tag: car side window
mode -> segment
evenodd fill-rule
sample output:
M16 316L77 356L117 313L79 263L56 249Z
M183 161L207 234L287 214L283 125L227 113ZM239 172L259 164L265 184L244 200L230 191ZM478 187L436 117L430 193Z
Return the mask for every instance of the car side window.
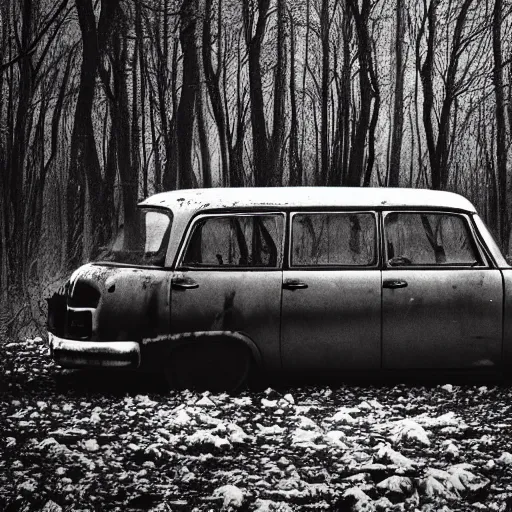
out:
M231 215L217 215L203 218L196 222L181 265L185 267L257 267L276 268L281 265L282 257L282 246L284 217L280 215L258 215L235 214Z
M291 266L372 266L376 264L376 219L375 214L367 212L327 212L325 213L300 213L294 215L292 221Z
M443 265L472 266L483 264L466 221L461 215L446 213L414 212L390 212L385 215L384 223L386 254L386 259L389 266L439 266Z

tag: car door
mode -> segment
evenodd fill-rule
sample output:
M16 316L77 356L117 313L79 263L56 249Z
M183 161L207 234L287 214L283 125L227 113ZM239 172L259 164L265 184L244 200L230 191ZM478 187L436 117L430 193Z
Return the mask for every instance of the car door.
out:
M451 368L456 369L486 367L499 364L501 352L503 294L501 272L493 267L477 244L469 216L458 213L393 211L383 213L385 262L382 275L383 289L383 367L387 369L400 368Z
M269 367L280 366L279 341L283 246L285 216L281 213L230 213L226 214L205 214L197 217L189 230L172 279L171 304L171 329L173 334L206 331L222 331L241 332L250 337L258 346L264 364Z
M377 235L378 229L376 213L371 211L333 211L329 212L293 212L290 217L290 236L289 265L283 272L281 351L284 368L296 370L379 368L381 363L381 273L379 266Z

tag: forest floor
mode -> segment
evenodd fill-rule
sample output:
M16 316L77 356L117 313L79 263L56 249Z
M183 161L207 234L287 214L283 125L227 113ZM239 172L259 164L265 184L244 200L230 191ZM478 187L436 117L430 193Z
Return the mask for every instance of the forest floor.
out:
M512 511L512 386L498 383L476 384L391 384L281 385L258 392L247 392L237 395L164 391L156 380L134 373L106 373L63 370L52 364L44 340L37 338L28 341L3 343L0 347L0 510L42 511L173 510L194 511L213 510L288 511L303 510L362 511L395 510L448 511Z

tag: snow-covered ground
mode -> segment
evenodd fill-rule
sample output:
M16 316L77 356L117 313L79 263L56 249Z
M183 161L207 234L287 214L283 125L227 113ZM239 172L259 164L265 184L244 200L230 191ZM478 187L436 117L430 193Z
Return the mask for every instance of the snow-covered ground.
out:
M447 511L469 510L512 511L512 388L502 385L353 385L289 387L237 395L179 392L165 393L135 374L115 374L111 378L56 368L49 360L44 342L38 338L24 342L3 343L0 348L0 509L50 512L88 510L219 510L284 511L305 510L360 511L396 510Z

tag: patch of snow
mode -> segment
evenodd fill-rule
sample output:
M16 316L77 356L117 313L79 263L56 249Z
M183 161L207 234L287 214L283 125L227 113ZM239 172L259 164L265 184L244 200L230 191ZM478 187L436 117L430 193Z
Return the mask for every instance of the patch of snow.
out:
M266 408L277 408L278 404L278 401L276 400L267 400L269 399L262 398L261 401L262 406Z
M255 439L251 436L247 435L243 429L234 423L230 423L226 425L226 429L229 433L229 441L234 444L241 444Z
M146 395L138 395L134 398L138 403L138 405L143 406L149 407L153 407L157 405L157 401L152 400Z
M282 457L277 461L276 462L277 465L283 468L288 467L291 463L291 461L285 457L284 456L280 456Z
M446 392L451 393L453 392L453 385L449 384L444 384L446 385L441 386L441 389L445 390Z
M219 425L223 425L223 424L222 420L216 417L218 415L216 410L214 411L210 410L210 414L202 413L200 411L197 415L197 419L201 422L207 425L210 425L218 427ZM190 414L194 414L194 411L189 411Z
M38 446L41 449L43 449L49 446L55 445L59 445L59 444L52 436L41 441Z
M456 414L452 412L448 412L436 418L431 418L425 413L416 416L412 418L415 422L424 427L430 428L451 426L458 427L465 427L465 424L463 420L455 415Z
M331 419L333 422L345 424L352 425L356 423L356 420L348 413L344 411L338 411Z
M448 457L453 458L458 458L460 454L460 451L458 447L450 440L446 440L442 443L444 447L445 445L445 453Z
M503 452L499 458L496 461L504 465L512 465L512 454L511 454L508 452Z
M445 470L430 468L426 470L426 478L423 484L427 495L432 496L438 495L448 499L459 499L460 493L468 491L475 492L485 488L491 482L486 478L475 474L468 470L475 468L470 464L457 464Z
M169 423L176 425L182 426L187 424L191 422L191 417L184 409L180 409L176 414L174 418L170 419Z
M345 508L339 510L349 510L353 512L372 512L377 509L375 509L375 505L372 500L363 490L358 487L352 487L348 489L343 493L342 498L346 503Z
M61 512L63 509L56 503L51 500L49 500L44 506L41 510L41 512Z
M28 479L20 484L18 487L18 491L24 492L30 494L34 493L37 488L37 482L33 479Z
M345 437L345 433L341 431L337 430L327 432L324 436L324 440L327 444L343 449L348 449L347 445L340 440Z
M299 416L298 419L297 417L298 421L297 427L306 430L318 430L319 428L317 424L312 420L304 416Z
M6 440L6 447L8 448L12 447L16 445L16 439L13 437L7 437Z
M99 423L101 420L100 415L96 413L92 413L90 419L91 422L94 423Z
M377 447L377 452L376 456L378 460L396 465L396 466L407 469L413 469L417 464L416 462L406 457L400 453L392 449L389 444L380 443Z
M295 405L294 397L290 394L286 394L284 397L278 400L278 406L283 409L289 409Z
M217 448L229 448L232 446L228 440L212 434L208 431L204 430L198 430L194 434L187 436L184 443L190 446L197 445L213 445Z
M197 401L195 405L203 407L212 407L216 405L208 396L204 396L198 401Z
M252 405L252 399L249 397L237 397L233 399L233 403L238 406L245 406Z
M257 499L255 503L255 507L254 512L294 512L290 505L285 502L276 502L271 500L261 499Z
M401 494L408 494L412 493L413 489L413 484L410 478L396 475L393 475L378 483L376 488L389 492Z
M430 441L426 432L420 424L410 419L405 419L397 421L391 431L391 441L396 444L400 442L407 441L417 442L425 446L430 446Z
M474 466L470 464L464 463L455 465L448 469L448 472L451 476L450 481L456 489L461 490L467 489L474 492L484 488L491 482L488 479L479 475L476 475L469 470L473 470Z
M421 487L425 495L432 498L435 497L440 497L451 501L459 499L459 495L440 481L434 476L428 474L421 482Z
M277 425L266 427L258 423L257 426L259 430L258 434L263 436L278 435L283 434L286 430L286 429Z
M302 428L296 428L292 435L292 445L298 445L304 443L313 443L322 437L322 433L314 431L301 429Z

